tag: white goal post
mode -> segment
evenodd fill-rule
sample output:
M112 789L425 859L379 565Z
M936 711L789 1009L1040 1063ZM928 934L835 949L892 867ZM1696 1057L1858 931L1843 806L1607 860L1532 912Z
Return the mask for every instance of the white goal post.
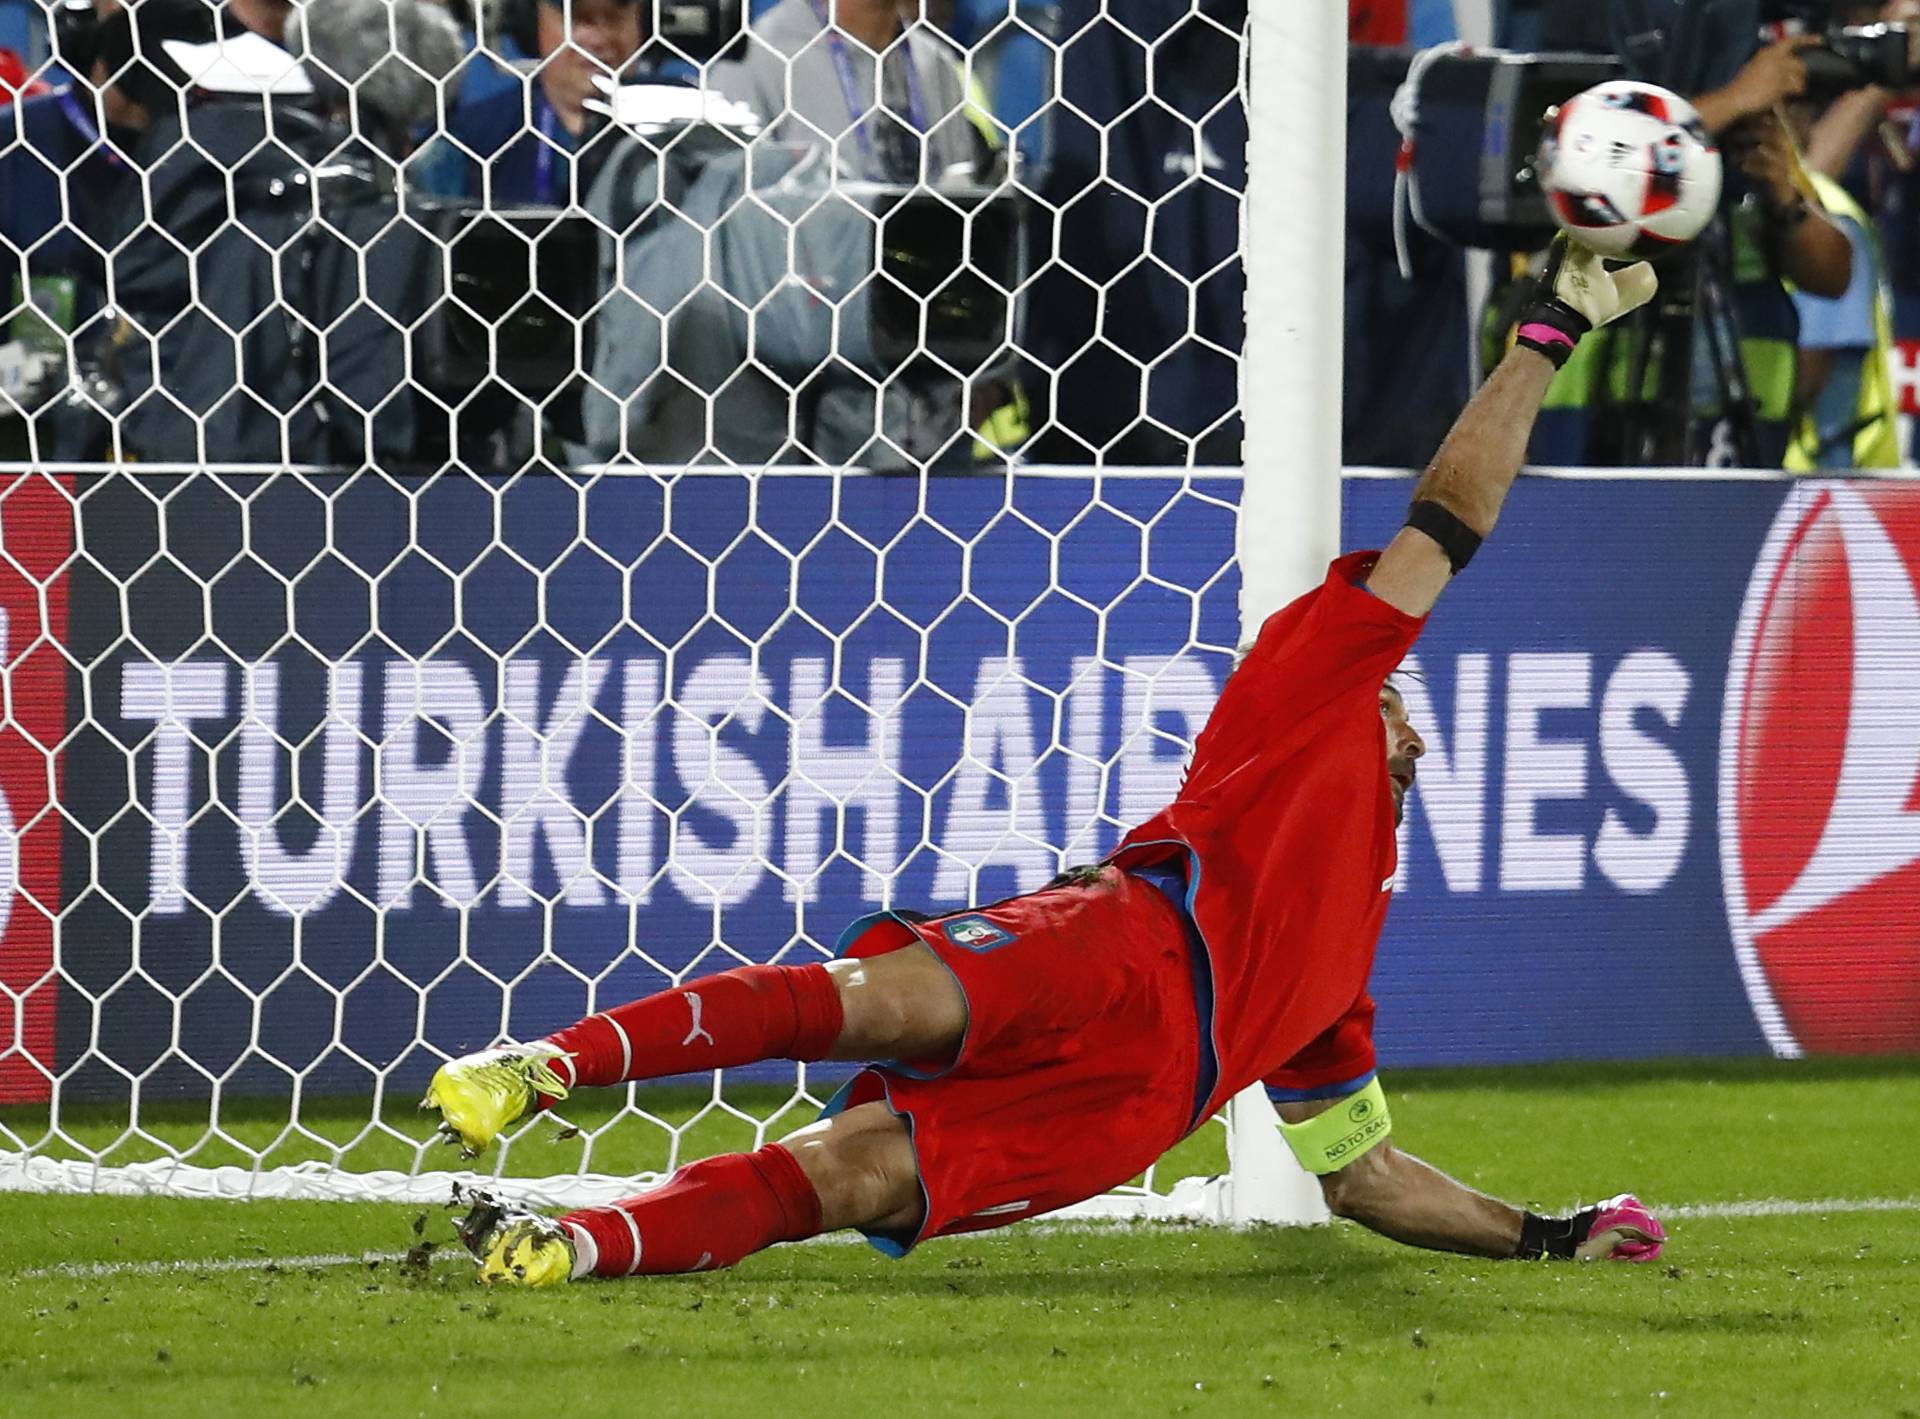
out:
M970 184L872 182L792 135L670 121L565 174L548 203L509 207L512 146L487 154L455 120L462 75L409 48L408 0L349 0L380 13L431 114L404 161L353 186L388 86L301 46L229 56L276 97L222 91L208 66L119 164L139 174L107 232L63 186L61 219L36 235L0 228L12 291L0 351L0 1189L431 1201L482 1175L539 1204L601 1203L713 1149L756 1145L808 1121L842 1074L784 1064L610 1091L519 1127L473 1170L450 1169L413 1104L439 1060L741 962L826 960L846 922L882 906L951 909L1035 888L1063 866L1096 859L1169 797L1239 642L1274 608L1318 579L1338 543L1345 17L1330 5L1254 0L1244 89L1166 94L1164 127L1142 135L1133 97L1080 92L1066 50L1103 26L1171 73L1178 43L1239 43L1199 0L1172 17L1146 0L1008 1L957 45L919 24L899 45L916 77L873 89L879 107L948 95L985 153ZM1326 1213L1254 1094L1142 1180L1074 1210L1079 1216L1309 1222ZM1103 431L1068 406L1076 363L1115 354L1132 375ZM1164 383L1181 365L1239 374L1240 400L1183 424ZM1055 185L1064 123L1088 125L1101 158L1084 209ZM1245 275L1245 359L1209 321L1238 224ZM471 204L413 200L448 153L485 173ZM1142 279L1185 281L1159 348L1141 347ZM994 110L1036 52L1045 81L1033 117ZM763 189L724 169L724 153L756 142L782 172ZM927 280L895 248L949 241L960 267ZM1205 452L1243 416L1245 473ZM532 172L569 155L529 117ZM1221 152L1246 125L1245 202ZM684 159L673 204L634 199ZM1158 229L1194 228L1192 253L1160 254ZM1090 247L1085 208L1131 249ZM706 63L674 71L745 100ZM506 269L528 285L503 301L483 273ZM837 142L856 168L873 150L852 127ZM909 123L957 145L938 112ZM0 164L38 142L23 121ZM676 258L692 278L649 285Z
M1242 635L1248 640L1266 617L1319 582L1340 548L1342 371L1346 164L1347 16L1340 6L1252 0L1247 50L1248 178L1242 215L1248 333L1242 355L1242 402L1246 425L1239 539ZM1281 1142L1272 1105L1260 1087L1248 1089L1231 1104L1231 1186L1225 1213L1231 1222L1309 1223L1328 1219L1318 1186Z

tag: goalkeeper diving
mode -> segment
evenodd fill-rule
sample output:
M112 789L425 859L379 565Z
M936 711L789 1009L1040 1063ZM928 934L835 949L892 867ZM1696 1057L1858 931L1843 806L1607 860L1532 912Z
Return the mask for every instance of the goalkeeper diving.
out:
M1221 692L1174 803L1130 833L1101 866L1074 870L1032 894L944 917L885 911L852 924L828 964L742 966L589 1017L538 1042L502 1046L449 1062L435 1074L423 1106L440 1111L443 1131L475 1154L516 1121L581 1089L774 1060L868 1062L815 1122L777 1144L689 1164L662 1184L618 1203L547 1218L481 1196L460 1225L486 1280L528 1285L725 1267L774 1244L853 1227L894 1256L927 1239L1007 1225L1098 1195L1136 1176L1247 1086L1265 1083L1292 1151L1319 1181L1331 1211L1409 1245L1497 1258L1651 1258L1665 1239L1660 1222L1627 1193L1563 1217L1541 1217L1458 1183L1397 1146L1376 1066L1368 983L1396 872L1396 828L1425 747L1389 677L1416 641L1438 597L1498 521L1551 377L1585 333L1647 302L1657 282L1645 263L1615 271L1562 239L1518 328L1515 346L1463 413L1416 487L1407 523L1384 550L1339 557L1320 586L1270 617Z

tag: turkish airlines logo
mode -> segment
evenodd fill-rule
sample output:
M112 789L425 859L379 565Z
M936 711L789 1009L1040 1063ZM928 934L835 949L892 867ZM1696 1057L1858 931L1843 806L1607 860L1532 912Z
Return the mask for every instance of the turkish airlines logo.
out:
M1732 937L1749 1000L1772 1048L1779 1054L1877 1052L1920 1049L1920 733L1912 719L1920 688L1920 487L1803 482L1783 503L1749 583L1729 667L1721 733L1719 803L1723 881Z

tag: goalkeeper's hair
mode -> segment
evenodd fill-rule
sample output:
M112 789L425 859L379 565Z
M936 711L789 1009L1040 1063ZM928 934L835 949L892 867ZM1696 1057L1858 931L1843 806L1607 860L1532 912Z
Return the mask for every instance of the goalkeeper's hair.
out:
M358 101L362 137L386 140L389 147L401 144L408 130L436 117L438 84L458 66L466 49L458 26L444 7L429 0L326 0L296 7L287 32L288 48L304 60L321 101L341 110Z

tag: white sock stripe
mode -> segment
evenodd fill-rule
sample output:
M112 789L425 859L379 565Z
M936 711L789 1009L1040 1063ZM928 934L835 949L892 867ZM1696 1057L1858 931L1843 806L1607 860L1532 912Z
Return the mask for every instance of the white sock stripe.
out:
M627 1033L617 1020L607 1014L602 1016L618 1035L622 1050L622 1059L621 1076L624 1081L632 1075L632 1051L630 1039Z
M632 1235L633 1245L633 1256L632 1261L625 1274L631 1277L637 1270L642 1256L642 1239L637 1224L630 1213L623 1208L612 1208L625 1222Z
M555 1058L555 1065L564 1064L567 1072L567 1084L570 1091L578 1086L577 1069L572 1054L563 1052Z
M571 1277L576 1280L593 1274L598 1264L598 1252L597 1243L590 1232L580 1224L562 1221L561 1226L571 1234L575 1244L575 1258Z

